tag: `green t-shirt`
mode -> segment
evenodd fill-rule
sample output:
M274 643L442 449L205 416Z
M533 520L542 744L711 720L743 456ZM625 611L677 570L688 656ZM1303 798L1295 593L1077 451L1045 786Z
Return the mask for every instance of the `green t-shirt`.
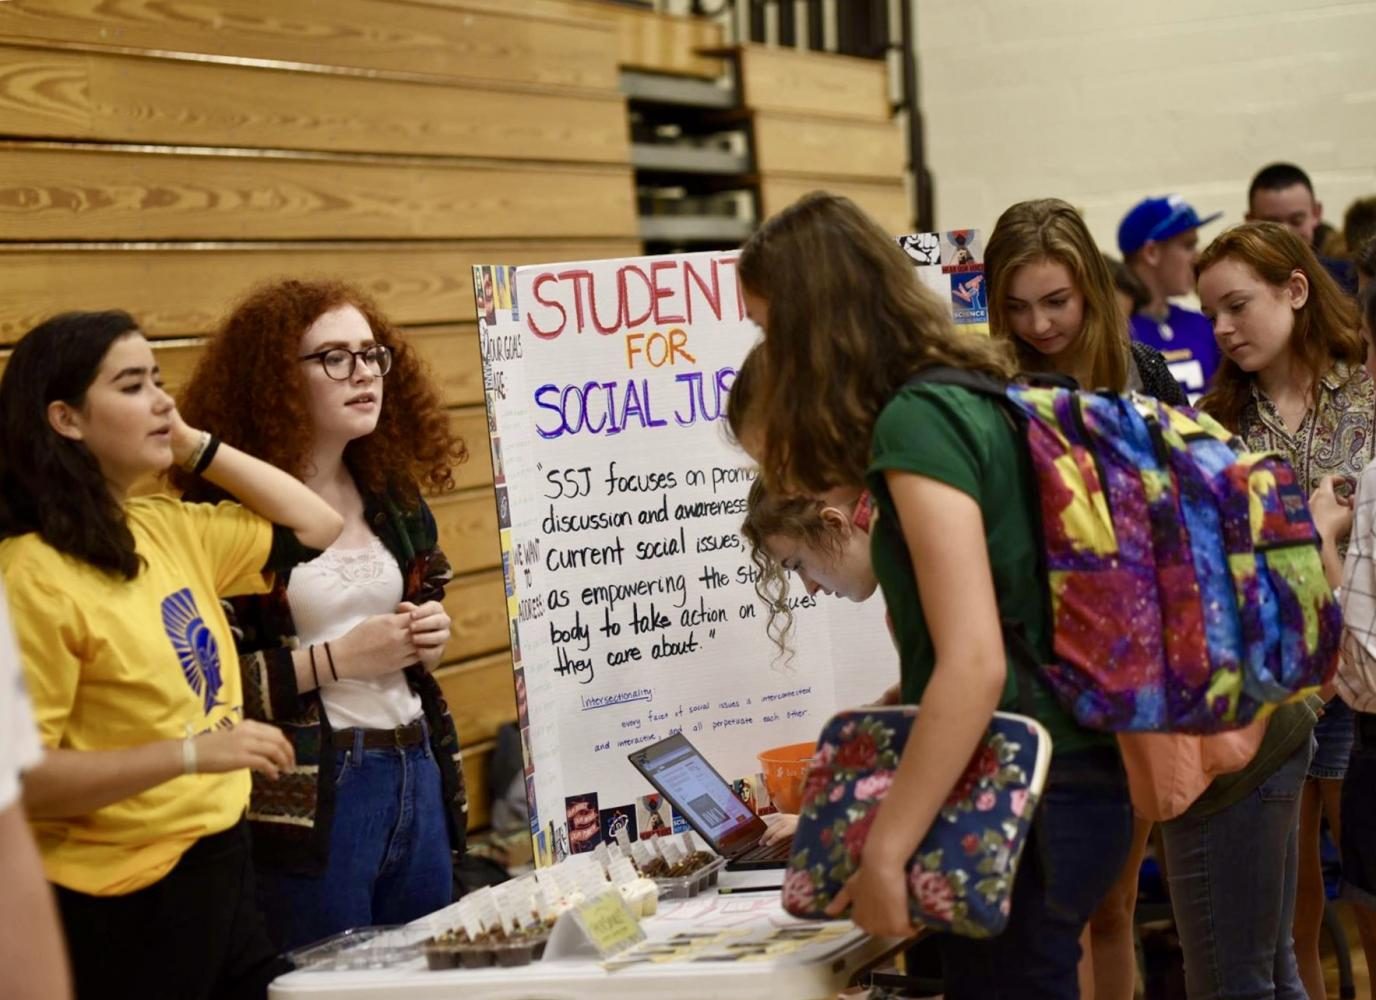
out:
M871 540L873 565L891 615L900 653L903 700L918 704L934 669L935 655L903 534L884 476L887 471L908 472L941 482L971 496L980 506L1001 619L1019 623L1043 662L1050 660L1048 593L1039 571L1030 471L1021 441L997 402L957 386L925 384L902 389L880 414L874 430L868 480L880 512ZM1045 683L1035 683L1032 700L1033 714L1050 732L1055 750L1065 752L1114 744L1112 735L1084 729L1063 709ZM1000 709L1020 712L1017 696L1018 673L1011 660Z

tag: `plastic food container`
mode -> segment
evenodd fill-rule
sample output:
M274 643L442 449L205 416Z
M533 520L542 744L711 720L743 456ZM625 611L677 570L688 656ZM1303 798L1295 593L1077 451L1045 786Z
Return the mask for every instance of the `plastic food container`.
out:
M542 957L549 935L547 927L534 931L521 932L516 938L471 941L464 937L442 935L424 942L424 949L428 967L433 970L486 968L492 966L511 967L528 965Z
M659 889L660 898L676 899L696 896L708 888L717 884L720 872L726 865L726 858L716 857L711 861L683 875L676 876L658 877L653 879Z
M386 926L352 929L288 953L286 957L296 969L315 971L342 971L393 967L418 958L422 952L426 931L417 928L401 926Z
M783 813L797 813L801 809L802 791L810 761L815 751L815 742L806 742L787 745L763 751L758 756L767 790L774 805Z

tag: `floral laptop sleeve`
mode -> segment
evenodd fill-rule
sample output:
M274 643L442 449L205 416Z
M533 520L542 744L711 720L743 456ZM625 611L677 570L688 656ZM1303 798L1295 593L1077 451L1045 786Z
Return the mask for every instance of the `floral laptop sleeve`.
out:
M1025 716L996 713L984 738L908 865L909 908L913 924L975 938L997 936L1007 923L1013 883L1050 760L1052 739L1039 722ZM799 918L825 918L824 910L857 868L866 836L890 785L918 709L907 707L853 709L834 716L823 729L806 777L799 822L782 889L783 908Z

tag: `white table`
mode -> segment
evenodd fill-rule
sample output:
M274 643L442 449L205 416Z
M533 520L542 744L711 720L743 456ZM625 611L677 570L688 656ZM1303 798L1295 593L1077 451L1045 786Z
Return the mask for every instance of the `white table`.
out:
M397 969L338 972L297 971L278 978L270 988L269 1000L322 1000L336 997L348 1000L477 1000L620 1000L679 1000L758 1000L761 996L794 1000L830 1000L854 975L892 950L896 942L872 938L855 929L812 950L802 962L799 956L746 962L644 963L608 972L595 960L582 959L539 962L526 967L430 971L422 959ZM666 939L686 930L749 929L800 923L782 911L777 893L740 893L724 895L711 891L691 900L661 901L659 913L643 922L649 939Z

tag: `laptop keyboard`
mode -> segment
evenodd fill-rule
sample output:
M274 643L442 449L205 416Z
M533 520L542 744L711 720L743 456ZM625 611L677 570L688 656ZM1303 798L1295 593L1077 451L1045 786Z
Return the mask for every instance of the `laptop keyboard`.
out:
M762 861L788 860L792 845L790 840L785 840L769 845L759 842L747 851L731 860L738 862L745 861L749 862Z

